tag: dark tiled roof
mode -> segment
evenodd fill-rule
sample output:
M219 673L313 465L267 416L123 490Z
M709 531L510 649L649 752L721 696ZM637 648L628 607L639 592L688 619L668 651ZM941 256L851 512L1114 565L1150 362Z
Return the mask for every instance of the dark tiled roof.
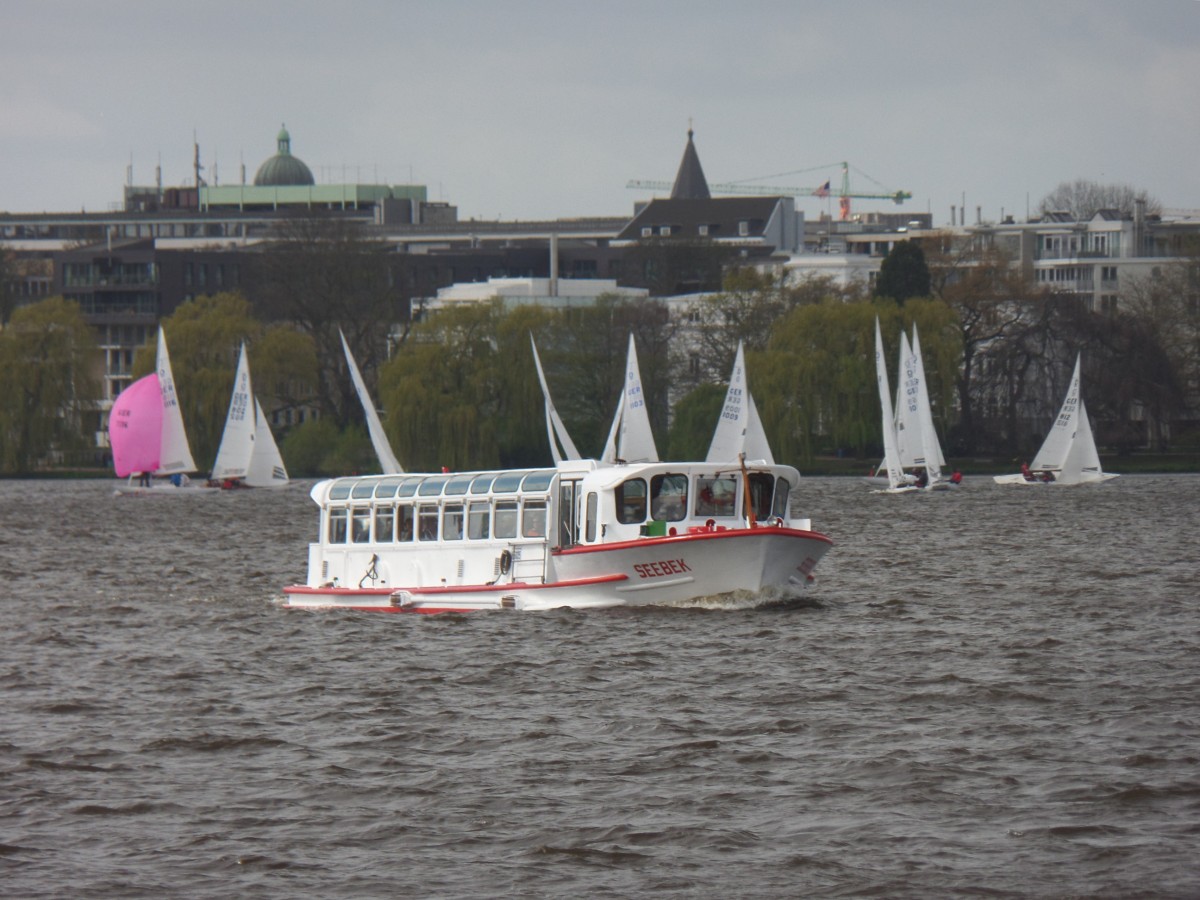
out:
M671 193L671 200L708 200L711 195L693 141L693 131L689 129L687 143Z
M727 239L761 237L767 223L775 212L781 198L774 197L731 197L711 199L655 199L646 204L625 227L618 236L618 240L642 240L644 228L650 228L652 237ZM748 235L739 234L742 221L748 223ZM670 229L669 235L663 233L664 228Z

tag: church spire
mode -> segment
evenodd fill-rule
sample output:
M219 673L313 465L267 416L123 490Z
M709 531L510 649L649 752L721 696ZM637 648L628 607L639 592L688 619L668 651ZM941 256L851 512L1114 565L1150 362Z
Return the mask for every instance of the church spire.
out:
M693 131L689 120L688 140L671 193L671 199L701 199L706 200L712 198L693 141Z

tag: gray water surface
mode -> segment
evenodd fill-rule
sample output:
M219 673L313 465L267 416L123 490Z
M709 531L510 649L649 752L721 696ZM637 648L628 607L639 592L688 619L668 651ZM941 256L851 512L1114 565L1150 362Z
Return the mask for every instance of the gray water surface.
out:
M111 497L111 482L0 481L0 894L7 897L900 897L1188 897L1200 894L1200 553L1200 476L1126 477L1101 487L1021 489L972 478L957 493L911 497L873 494L859 479L804 479L800 510L835 541L806 599L766 605L711 602L691 608L421 616L287 610L278 605L282 585L301 579L316 517L305 487L188 498Z

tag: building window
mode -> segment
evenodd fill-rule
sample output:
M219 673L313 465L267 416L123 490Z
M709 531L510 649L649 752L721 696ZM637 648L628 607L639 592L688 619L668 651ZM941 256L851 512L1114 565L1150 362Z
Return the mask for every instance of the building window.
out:
M671 235L672 231L671 226L660 226L659 231L660 236L666 237Z
M738 227L738 232L739 236L748 236L750 233L750 223L744 220L739 222Z
M648 226L644 226L641 230L641 237L648 238L653 236L653 231L652 227Z
M706 224L702 224L698 226L698 234L701 236L708 236L709 232L709 226Z

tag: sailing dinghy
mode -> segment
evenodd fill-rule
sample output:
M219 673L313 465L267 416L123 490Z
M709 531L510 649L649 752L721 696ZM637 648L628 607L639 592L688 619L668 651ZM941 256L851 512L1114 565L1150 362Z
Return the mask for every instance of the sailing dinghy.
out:
M875 350L877 383L881 407L882 432L884 447L884 458L880 466L886 475L888 487L876 490L881 493L906 493L915 492L920 489L905 475L899 452L897 437L896 420L892 405L891 394L886 368L879 319L876 317L875 340Z
M1081 393L1081 355L1077 355L1074 371L1065 399L1051 428L1032 464L1021 473L994 476L995 483L1024 485L1047 484L1071 485L1100 483L1116 478L1117 474L1102 471L1095 441Z
M339 334L350 374L365 415L369 435L383 474L399 474L404 472L390 445L378 414L344 334L339 328Z
M210 479L224 487L284 487L290 482L280 453L260 404L252 390L245 345L240 348L238 364L225 427Z
M108 429L116 476L130 479L116 488L117 493L146 494L196 493L203 490L188 480L188 474L196 470L187 437L177 396L164 331L159 327L156 357L156 372L135 381L116 398L110 413Z

